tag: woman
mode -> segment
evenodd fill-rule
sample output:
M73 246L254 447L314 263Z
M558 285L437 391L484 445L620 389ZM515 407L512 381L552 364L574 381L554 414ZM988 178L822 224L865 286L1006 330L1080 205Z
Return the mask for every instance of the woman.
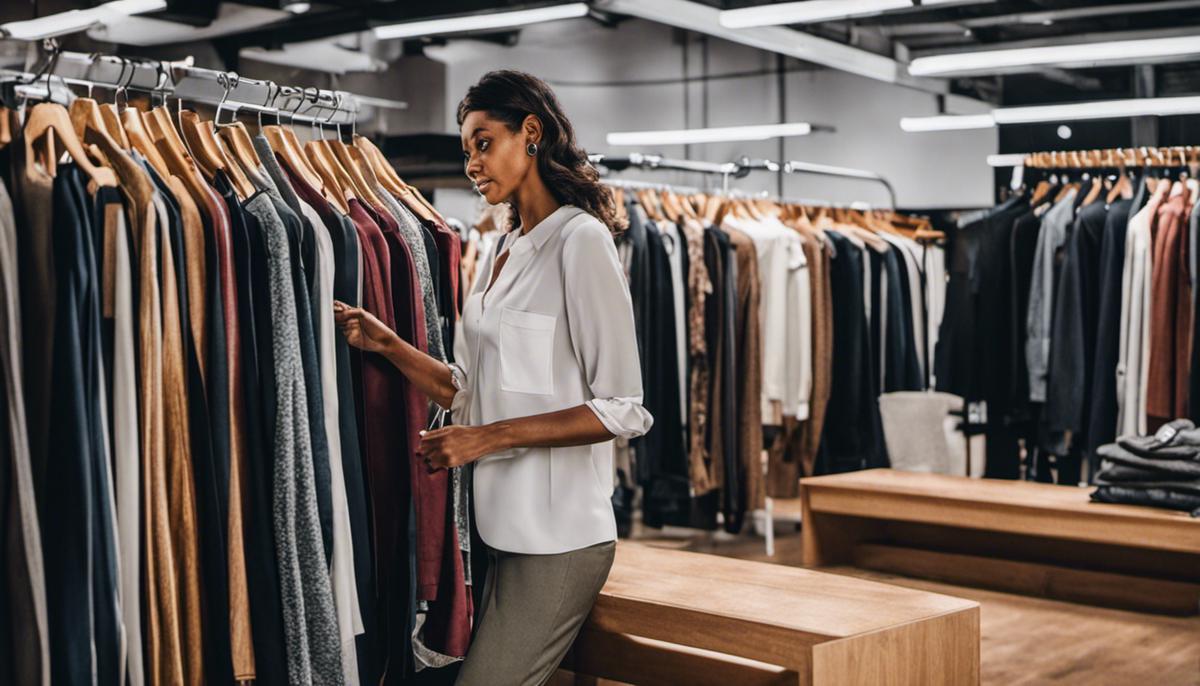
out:
M441 407L450 409L456 426L424 433L418 455L433 469L474 464L474 501L479 534L489 547L490 563L475 637L456 683L464 686L542 684L553 674L605 583L615 552L616 526L610 499L613 486L613 437L640 437L653 422L641 403L643 393L630 297L611 234L618 224L615 205L575 141L573 129L552 91L542 80L517 71L489 72L469 90L457 109L467 175L490 204L509 203L513 225L483 269L464 305L460 334L454 344L455 365L418 352L367 312L337 303L336 319L352 345L385 355L406 377Z

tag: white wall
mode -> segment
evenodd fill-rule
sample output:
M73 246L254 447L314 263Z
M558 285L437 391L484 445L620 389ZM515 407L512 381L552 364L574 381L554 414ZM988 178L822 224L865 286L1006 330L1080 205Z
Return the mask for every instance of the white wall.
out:
M684 72L684 47L670 28L637 19L609 29L586 19L525 28L516 48L472 41L457 41L429 51L431 57L446 62L446 131L456 131L455 106L470 85L489 69L510 68L528 71L550 81L574 125L581 144L590 152L619 154L637 151L684 158L684 146L661 146L655 149L609 147L604 134L613 131L775 123L779 121L779 90L775 73L707 82L707 123L704 119L705 101L702 84L586 85L596 83L680 79ZM831 70L809 69L786 74L786 120L832 125L838 131L785 140L783 154L785 158L879 171L892 181L901 207L984 207L992 204L992 172L986 165L985 156L998 150L995 130L906 135L898 127L899 116L936 113L935 96ZM887 204L883 188L863 182L795 174L784 178L783 196ZM775 55L710 38L707 70L710 75L774 69ZM689 159L725 162L743 156L780 159L779 140L690 146ZM628 171L619 176L693 185L713 183L696 174ZM756 172L732 185L748 191L778 192L775 174ZM694 33L687 48L689 76L699 76L702 68L702 49ZM978 111L978 104L952 97L947 108L958 114ZM685 120L685 96L691 116ZM801 65L789 59L791 70Z

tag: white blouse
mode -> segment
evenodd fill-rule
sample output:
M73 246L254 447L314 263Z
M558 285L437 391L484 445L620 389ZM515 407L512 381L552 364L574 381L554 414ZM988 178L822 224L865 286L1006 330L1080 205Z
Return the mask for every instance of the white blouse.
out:
M564 205L524 234L507 235L503 248L509 255L495 283L488 289L496 256L488 257L464 306L452 370L459 389L450 408L455 423L476 426L587 405L614 436L631 438L643 435L654 421L642 404L643 391L630 294L610 232L602 223L579 208ZM613 440L596 444L558 448L521 448L485 456L475 464L473 479L477 523L482 540L495 549L523 554L556 554L616 539L616 525L610 498L614 487Z

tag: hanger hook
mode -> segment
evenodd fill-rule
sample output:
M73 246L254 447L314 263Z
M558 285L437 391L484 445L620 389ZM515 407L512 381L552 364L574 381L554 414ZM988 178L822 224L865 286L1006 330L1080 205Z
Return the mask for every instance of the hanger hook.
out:
M218 104L214 118L214 128L218 128L222 125L220 119L222 111L232 89L236 87L240 79L236 72L223 72L218 74L217 78L218 84L222 86L224 91Z
M159 95L162 99L162 104L166 104L166 97L165 93L167 76L163 67L163 63L159 61L155 64L156 70L156 80L155 85L151 93L151 104L153 107L153 95Z
M264 101L262 108L258 110L257 117L258 127L261 132L263 126L262 117L264 109L265 111L273 101L273 94L275 87L274 81L268 80L267 83L267 95Z
M134 61L121 57L122 63L122 74L124 74L125 65L129 65L129 75L121 84L118 90L114 95L114 102L117 106L119 111L124 111L128 106L128 89L133 80L136 75L136 64ZM124 102L118 103L118 96L121 96Z
M293 90L290 96L298 96L296 105L289 113L289 126L294 126L295 122L295 118L301 106L304 104L306 96L306 89L297 92Z
M124 81L126 72L128 66L128 62L122 58L117 57L120 61L120 72L113 88L113 92L112 96L114 105L117 103L118 95L120 91L121 85ZM89 97L91 97L91 90L89 87Z
M326 119L325 124L333 123L333 119L341 112L342 95L334 90L333 94L334 100L334 105L328 118ZM340 123L338 123L336 129L339 141L341 140ZM324 125L322 128L322 134L324 134ZM324 140L324 135L321 136Z

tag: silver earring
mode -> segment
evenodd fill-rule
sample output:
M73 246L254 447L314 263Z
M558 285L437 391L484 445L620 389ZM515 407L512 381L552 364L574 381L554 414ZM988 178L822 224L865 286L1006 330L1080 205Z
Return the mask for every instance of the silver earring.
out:
M532 157L536 156L538 149L537 144L532 142L527 145L526 151L528 156Z

